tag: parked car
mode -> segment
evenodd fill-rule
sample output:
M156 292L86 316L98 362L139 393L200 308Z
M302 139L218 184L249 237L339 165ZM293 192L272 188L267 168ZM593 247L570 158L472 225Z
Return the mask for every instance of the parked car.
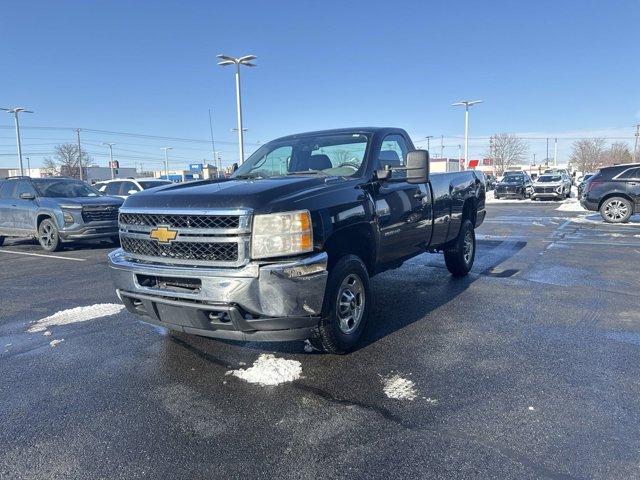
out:
M399 267L405 260L425 252L443 252L446 266L454 276L465 276L473 265L475 253L475 230L485 218L485 187L481 175L474 171L429 174L428 152L416 149L405 131L397 128L352 128L291 135L265 144L252 154L230 178L163 187L129 196L120 211L121 248L108 255L112 274L118 295L130 312L141 315L149 322L188 333L212 337L251 341L268 341L310 339L313 345L328 352L343 353L353 349L363 332L371 306L370 277L385 270Z
M151 179L143 178L139 179L116 179L98 182L93 186L105 195L117 196L124 199L131 195L143 190L171 184L172 182L167 180L152 178Z
M487 191L494 190L497 182L497 178L492 174L487 174L485 178L486 178L486 187Z
M592 211L599 211L603 219L609 223L618 223L627 222L634 213L640 211L640 163L635 164L626 164L602 168L587 181L579 201L585 209Z
M496 184L494 195L494 198L498 199L503 198L513 198L524 199L530 197L532 193L532 183L531 179L527 173L523 171L506 171L501 181Z
M50 252L60 249L63 243L68 241L105 238L117 243L118 239L117 215L123 199L105 196L85 183L77 180L64 178L47 178L12 177L0 181L0 246L6 237L32 237L37 238L42 248Z
M578 198L580 198L587 182L594 174L595 173L588 173L578 179L578 188L577 186L578 194Z
M553 174L544 174L539 177L533 185L533 189L532 200L545 199L554 199L558 200L571 197L571 181L565 174L559 173L555 173Z
M570 180L573 186L574 182L574 178L569 170L564 168L549 168L544 171L544 174L558 174L558 173L566 175Z

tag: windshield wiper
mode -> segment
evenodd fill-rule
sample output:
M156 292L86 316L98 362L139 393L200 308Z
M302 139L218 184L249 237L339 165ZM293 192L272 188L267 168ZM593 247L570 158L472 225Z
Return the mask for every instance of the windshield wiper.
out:
M284 175L290 176L291 175L297 175L314 174L326 176L330 175L325 172L320 170L316 170L310 169L311 170L299 171L288 172Z
M252 174L249 173L245 174L241 174L233 176L232 179L256 179L267 178L262 175L263 174L256 173L258 174Z

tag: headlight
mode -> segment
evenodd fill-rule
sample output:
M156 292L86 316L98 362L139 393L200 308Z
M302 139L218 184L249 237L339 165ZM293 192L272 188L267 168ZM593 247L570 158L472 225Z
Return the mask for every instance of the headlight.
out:
M281 256L286 256L313 251L311 219L308 210L290 212L261 215L255 215L253 222L251 249L251 255L253 259Z
M70 225L74 223L74 219L71 213L66 211L63 211L63 216L65 224L69 224Z

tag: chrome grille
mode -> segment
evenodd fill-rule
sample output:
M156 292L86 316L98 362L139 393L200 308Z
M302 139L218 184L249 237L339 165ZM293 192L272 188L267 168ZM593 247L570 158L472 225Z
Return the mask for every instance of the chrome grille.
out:
M125 253L133 259L147 262L171 264L235 267L248 263L250 235L251 209L223 209L209 210L187 209L134 209L125 207L120 210L119 223L121 246ZM168 242L159 241L158 231L173 230Z
M222 229L237 229L240 225L240 217L229 215L217 215L213 216L201 215L154 214L138 213L121 213L119 219L120 223L135 226L147 226L154 227L158 225L167 225L174 228Z
M189 261L189 260L213 262L236 262L238 259L238 242L218 243L178 242L174 242L167 244L161 244L154 240L147 240L123 236L121 239L121 245L124 251L130 253L147 257L155 257Z
M97 221L116 221L118 218L118 207L114 206L100 206L96 207L83 207L82 214L82 218L85 223Z

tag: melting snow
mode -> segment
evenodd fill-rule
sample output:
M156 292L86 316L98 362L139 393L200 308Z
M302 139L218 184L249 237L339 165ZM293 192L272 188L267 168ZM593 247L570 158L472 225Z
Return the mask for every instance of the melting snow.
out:
M37 321L28 330L29 333L44 331L50 326L57 325L64 325L68 324L88 321L98 318L117 314L124 309L124 305L118 304L97 304L92 306L78 307L61 311Z
M51 336L52 334L52 332L48 331L46 331L42 334L45 336Z
M227 372L227 375L232 375L251 383L255 383L264 386L271 386L293 381L299 379L302 372L301 363L297 361L278 358L271 354L262 354L254 363L251 367L244 369L232 370Z
M414 400L417 396L414 382L410 380L403 378L396 374L382 379L384 387L384 392L389 398L398 399Z
M580 212L584 212L586 211L579 202L573 202L563 203L555 210L559 211Z
M51 347L54 347L60 343L64 341L64 339L55 339L51 341L50 344Z

